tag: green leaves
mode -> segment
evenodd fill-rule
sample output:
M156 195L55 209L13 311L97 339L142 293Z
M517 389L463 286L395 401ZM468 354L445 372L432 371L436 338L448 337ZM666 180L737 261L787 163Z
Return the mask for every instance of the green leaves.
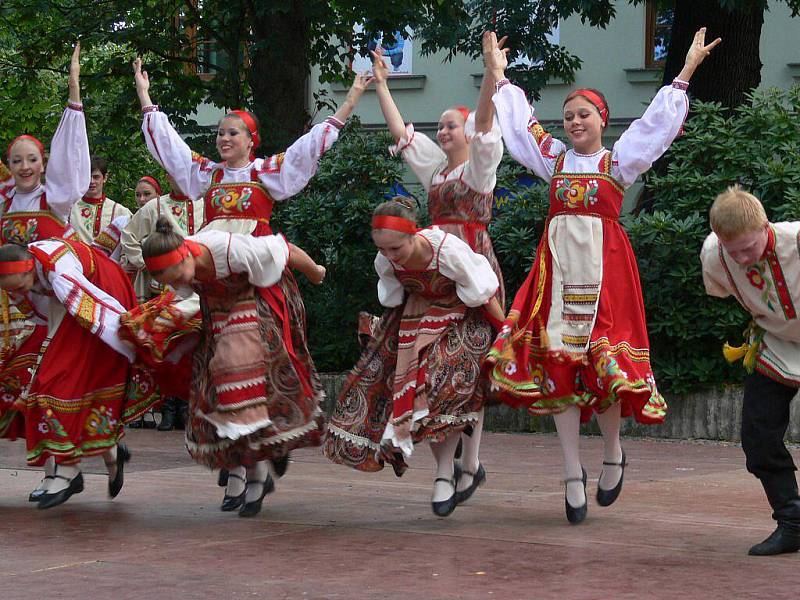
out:
M647 187L654 200L650 212L628 217L624 220L639 263L655 371L660 386L674 393L683 393L740 380L743 372L740 366L729 366L720 354L724 341L739 344L750 317L732 298L722 301L704 294L699 254L704 240L709 233L708 210L716 195L732 184L739 183L760 197L772 221L800 219L800 87L788 90L773 89L751 95L749 103L738 108L730 116L719 104L693 103L692 118L687 122L685 134L674 143L666 158L669 165L665 175L648 177Z

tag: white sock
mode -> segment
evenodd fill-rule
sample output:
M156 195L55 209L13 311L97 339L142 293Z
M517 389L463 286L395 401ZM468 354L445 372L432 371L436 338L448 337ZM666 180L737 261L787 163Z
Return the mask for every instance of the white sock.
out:
M246 477L246 469L242 465L233 469L228 470L229 474L225 494L229 496L239 496L245 491L246 483L245 479Z
M57 465L56 470L56 477L52 480L48 493L56 493L68 487L71 480L75 478L81 472L77 463L73 465Z
M461 465L463 470L476 473L480 464L479 457L479 451L484 420L484 408L479 411L479 417L477 422L473 424L471 437L465 434L461 435L462 446ZM473 477L464 473L458 483L458 491L463 491L470 487L473 482Z
M620 441L621 413L621 407L619 403L608 408L604 413L595 415L602 434L604 445L604 451L603 462L621 463L622 457L622 450ZM622 466L615 466L603 465L598 485L602 490L611 490L616 486L622 475Z
M572 507L579 508L585 504L586 498L582 481L582 468L580 458L580 409L576 406L570 406L564 412L554 415L555 422L564 458L564 469L565 479L577 479L577 481L571 481L567 483L566 490L567 500Z
M269 472L267 461L260 461L252 468L247 468L247 481L253 482L254 481L259 483L248 483L246 487L246 493L245 500L247 503L256 501L260 498L263 490L263 483L266 479Z
M460 433L451 433L443 442L439 443L430 442L430 446L437 464L435 477L440 477L449 480L453 479L454 467L454 459L455 453L460 437ZM432 501L436 502L448 500L454 493L453 487L448 483L440 481L435 481L433 491Z
M40 483L37 486L34 491L41 490L48 493L53 480L46 477L54 475L56 466L55 464L55 460L53 456L49 456L46 460L44 467L44 477Z

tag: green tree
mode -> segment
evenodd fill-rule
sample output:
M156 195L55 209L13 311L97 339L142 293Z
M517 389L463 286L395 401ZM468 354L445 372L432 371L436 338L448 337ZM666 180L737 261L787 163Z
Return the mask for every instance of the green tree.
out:
M104 46L114 49L95 64L94 78L87 81L87 93L108 91L110 80L125 82L132 90L123 96L134 107L129 61L133 54L143 55L154 82L153 97L169 111L183 131L191 131L192 122L187 119L203 100L225 108L246 106L253 109L264 124L266 152L283 148L302 132L310 119L306 111L306 81L312 66L320 67L322 82L350 79L349 64L357 50L364 54L371 31L390 32L410 27L421 34L424 53L447 49L451 57L455 52L479 53L480 31L492 27L511 33L511 44L517 53L541 59L541 64L517 67L516 74L528 90L535 93L551 75L570 80L581 61L545 37L559 20L576 14L593 25L604 26L615 13L611 0L508 0L502 3L471 0L362 0L350 3L333 0L141 0L60 0L5 0L0 6L0 31L13 42L2 63L23 72L57 68L74 39L81 36L85 48ZM214 77L197 77L197 67ZM363 24L362 33L354 34L354 24Z

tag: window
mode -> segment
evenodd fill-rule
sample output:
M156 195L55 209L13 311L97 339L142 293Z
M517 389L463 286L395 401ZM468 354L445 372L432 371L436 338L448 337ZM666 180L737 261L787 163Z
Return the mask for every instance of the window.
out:
M645 51L645 68L663 68L669 46L670 37L674 14L674 8L661 8L656 0L648 0L646 4Z

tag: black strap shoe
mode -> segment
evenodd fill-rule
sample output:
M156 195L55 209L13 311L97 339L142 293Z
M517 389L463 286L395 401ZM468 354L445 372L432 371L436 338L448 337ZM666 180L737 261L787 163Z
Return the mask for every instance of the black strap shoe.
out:
M56 473L52 478L58 478L70 482L66 488L54 493L47 493L42 495L38 503L37 509L48 509L64 503L73 495L84 491L84 483L82 474L80 471L74 478L70 479Z
M587 474L586 470L582 468L582 478L568 478L564 480L565 486L565 503L566 515L569 522L574 525L583 522L587 516L588 508L588 497L586 497L586 492ZM582 482L586 499L586 500L582 506L575 508L568 503L566 489L568 483L578 481Z
M278 477L283 477L288 467L290 456L288 452L286 455L279 459L271 461L275 472Z
M239 516L247 518L255 516L261 511L263 499L266 495L274 490L274 481L269 473L265 481L246 481L247 485L256 484L262 484L262 490L260 496L256 501L246 502L242 505L239 511Z
M116 472L113 479L109 479L108 486L108 491L109 495L112 499L119 495L124 483L124 467L125 463L129 462L131 458L131 453L124 444L118 444L117 451L116 461L111 463L106 463L107 466L116 466Z
M28 502L38 502L41 498L46 492L43 488L38 487L29 494ZM45 475L39 485L41 486L44 485L45 481L50 479L54 479L54 476L50 475Z
M219 509L224 512L231 512L240 508L245 502L246 490L246 486L240 495L232 496L226 493ZM247 483L244 477L234 473L228 473L226 481L226 486L228 478L235 478Z
M766 556L797 552L800 548L800 524L788 523L779 521L776 529L770 536L760 543L751 547L748 554L754 556Z
M456 500L457 504L461 504L467 501L474 494L478 487L483 486L486 480L486 474L482 464L479 463L478 469L474 472L466 471L462 470L456 478L456 483L464 475L472 476L472 483L467 489L460 491L456 491Z
M599 487L599 479L596 497L597 502L600 506L607 507L614 503L620 494L622 488L625 468L627 464L624 450L623 448L621 462L616 463L612 462L603 461L602 465L611 466L617 466L621 467L622 471L620 478L616 486L610 490L605 490Z
M433 513L437 516L442 517L446 517L454 511L457 505L456 496L456 485L455 478L450 479L439 477L434 479L434 483L441 481L450 484L453 489L453 494L447 500L441 501L432 501L431 504Z

